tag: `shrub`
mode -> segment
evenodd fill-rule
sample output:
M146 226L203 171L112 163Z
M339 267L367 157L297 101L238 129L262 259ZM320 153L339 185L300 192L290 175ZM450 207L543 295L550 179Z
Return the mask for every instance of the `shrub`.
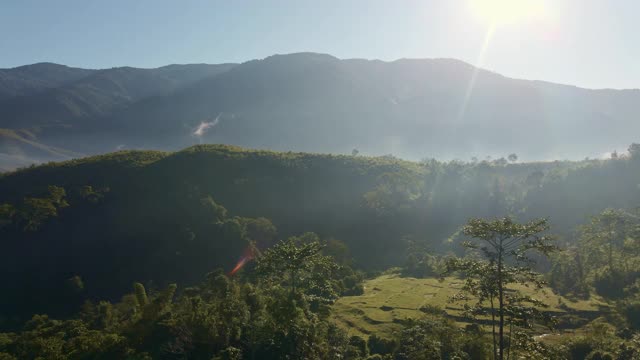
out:
M380 355L390 354L393 352L397 345L396 341L379 337L374 334L369 337L368 342L368 347L371 354L382 354Z
M633 302L628 302L621 306L620 313L625 317L626 321L630 328L634 330L640 330L640 302L637 301Z
M567 344L567 348L570 360L580 360L585 359L588 355L594 351L594 344L588 339L584 337L575 339Z

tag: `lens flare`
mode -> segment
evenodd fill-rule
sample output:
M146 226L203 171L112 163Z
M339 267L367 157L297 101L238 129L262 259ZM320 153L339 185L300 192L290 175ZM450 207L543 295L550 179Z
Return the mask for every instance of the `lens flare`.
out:
M250 261L255 258L254 248L252 247L248 247L244 252L243 256L241 257L234 268L229 272L229 276L232 276L240 270L244 265Z

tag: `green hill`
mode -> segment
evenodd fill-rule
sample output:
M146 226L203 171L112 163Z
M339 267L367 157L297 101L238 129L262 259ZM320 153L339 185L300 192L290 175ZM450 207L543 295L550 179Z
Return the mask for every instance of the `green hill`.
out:
M640 164L635 156L606 161L507 164L500 162L409 162L390 157L368 157L251 150L221 145L198 145L178 152L126 151L47 164L0 175L0 199L3 221L12 225L1 228L3 251L0 255L0 278L11 291L0 300L0 311L6 314L21 314L71 312L85 299L118 299L134 281L151 282L159 286L173 282L189 285L214 268L231 269L250 241L265 238L252 230L273 222L277 231L267 242L310 231L315 232L324 240L336 239L344 243L355 267L365 270L380 270L404 264L409 240L424 241L434 253L461 253L456 233L471 216L489 218L511 214L521 218L550 217L553 232L565 236L561 241L570 242L575 226L607 207L631 208L640 202L638 183ZM71 302L63 284L73 276L80 276L86 285L83 293ZM64 190L64 203L51 196L50 185L57 194ZM35 225L24 219L37 218Z

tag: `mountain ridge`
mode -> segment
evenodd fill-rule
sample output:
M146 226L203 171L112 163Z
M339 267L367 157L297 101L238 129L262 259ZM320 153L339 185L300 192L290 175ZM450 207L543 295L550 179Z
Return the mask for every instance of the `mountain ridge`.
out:
M495 74L511 80L517 80L529 82L538 82L547 85L554 85L590 91L624 91L640 92L640 87L635 88L621 88L599 87L594 88L559 82L548 80L523 78L521 77L504 75L497 71L476 66L466 61L460 59L449 57L418 58L406 57L400 58L393 60L386 60L371 58L362 58L358 57L350 58L340 58L326 53L312 52L297 52L292 53L273 54L261 59L257 59L249 60L239 63L230 62L214 63L201 62L197 63L173 63L156 67L132 66L125 65L102 68L79 67L71 66L49 61L44 61L11 67L0 68L0 72L11 70L15 70L37 66L51 65L74 69L89 71L97 71L124 68L128 68L142 70L155 70L177 66L220 65L236 65L243 64L248 62L264 60L276 56L286 56L304 54L309 54L327 56L340 61L361 61L387 63L392 63L406 61L438 61L457 62L465 65L473 69L477 69Z
M285 151L348 153L355 148L372 155L392 154L411 159L427 157L466 158L473 156L503 156L514 151L527 159L574 158L597 156L637 141L632 133L640 130L632 121L640 116L640 90L588 89L536 80L515 79L453 59L400 59L393 61L357 59L339 59L331 55L306 52L271 56L238 64L200 65L172 65L151 69L125 67L97 70L73 82L33 94L0 100L0 128L33 132L43 145L66 149L75 153L94 154L122 148L172 150L203 142L220 143ZM573 138L582 139L573 146L566 145Z

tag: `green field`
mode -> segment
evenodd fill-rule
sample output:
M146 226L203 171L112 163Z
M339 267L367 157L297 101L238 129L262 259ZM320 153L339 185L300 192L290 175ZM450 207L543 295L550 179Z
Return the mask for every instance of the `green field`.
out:
M462 303L451 303L448 299L460 290L463 281L452 277L441 280L434 278L419 279L392 274L365 281L365 290L363 295L342 297L334 304L332 315L335 322L347 330L350 334L366 337L374 333L379 336L390 337L402 329L402 322L410 318L419 319L424 313L419 309L426 305L440 307L447 315L463 327L470 321L462 316ZM553 294L550 290L536 291L521 286L518 290L544 302L550 307L546 309L561 320L561 325L557 332L574 332L582 326L607 311L609 306L598 297L593 296L588 300L579 300L575 301ZM540 328L538 334L549 333L548 329Z

